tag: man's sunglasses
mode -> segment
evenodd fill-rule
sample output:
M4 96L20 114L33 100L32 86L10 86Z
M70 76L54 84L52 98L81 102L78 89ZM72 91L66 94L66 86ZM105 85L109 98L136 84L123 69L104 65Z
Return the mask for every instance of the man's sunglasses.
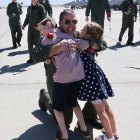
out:
M79 22L75 19L76 20L72 20L66 19L65 22L66 25L70 24L72 21L73 24L77 24Z

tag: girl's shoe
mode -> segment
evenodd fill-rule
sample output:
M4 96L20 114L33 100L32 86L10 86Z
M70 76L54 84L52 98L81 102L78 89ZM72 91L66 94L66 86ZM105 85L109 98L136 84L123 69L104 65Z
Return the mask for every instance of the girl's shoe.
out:
M97 140L115 140L115 138L113 137L109 139L105 136L107 135L99 135L99 136L94 139Z
M117 134L113 134L113 135L115 139L116 140L120 139L119 138L119 136Z
M113 135L115 139L116 140L120 139L119 138L119 136L118 135L113 133ZM105 134L106 134L104 129L102 129L102 133Z

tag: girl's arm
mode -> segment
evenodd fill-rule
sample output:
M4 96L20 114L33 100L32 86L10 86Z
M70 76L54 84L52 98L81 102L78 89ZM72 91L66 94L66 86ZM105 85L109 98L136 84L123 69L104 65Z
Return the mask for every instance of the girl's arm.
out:
M79 45L78 44L78 49L82 51L85 50L90 50L92 52L96 52L104 50L107 48L107 44L104 40L98 41L92 41L84 40L80 39L78 43Z

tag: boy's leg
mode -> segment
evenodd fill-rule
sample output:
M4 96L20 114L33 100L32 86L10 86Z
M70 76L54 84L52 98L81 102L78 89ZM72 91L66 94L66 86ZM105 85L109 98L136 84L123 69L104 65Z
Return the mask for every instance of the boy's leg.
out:
M58 124L62 135L61 138L66 139L68 139L68 134L65 123L63 112L59 111L54 109L54 113Z
M48 111L46 110L48 109L50 113L53 117L54 115L54 113L52 105L53 88L53 83L54 85L53 78L53 74L55 70L53 69L55 68L53 64L47 65L48 64L44 64L45 69L47 78L46 81L48 91L47 95L46 92L43 93L39 100L41 101L41 102L47 109L44 111ZM73 109L71 107L67 106L66 105L63 112L65 121L67 127L70 127L71 122L72 124L73 114Z

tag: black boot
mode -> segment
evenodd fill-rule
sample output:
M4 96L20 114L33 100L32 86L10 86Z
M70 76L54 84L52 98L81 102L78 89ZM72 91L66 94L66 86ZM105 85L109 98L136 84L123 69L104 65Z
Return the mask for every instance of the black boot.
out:
M135 44L131 41L127 41L126 45L129 46L129 45L132 46Z
M103 127L99 120L97 116L97 113L92 103L90 102L86 102L84 107L83 110L82 110L85 122L86 123L90 124L93 128L98 129L99 129L99 130L103 128Z
M51 108L49 107L53 105L52 104L49 94L46 89L41 89L40 92L39 101L38 102L39 106L42 111L47 111L47 109ZM51 113L51 112L50 111L50 113Z
M119 36L119 39L118 39L120 43L122 41L122 37Z
M17 44L14 44L13 47L13 49L16 49L18 47Z
M40 92L39 99L38 103L41 110L43 111L47 111L47 107L44 102L44 93L45 95L47 91L45 89L41 89Z
M27 59L27 63L33 63L34 62L30 54L28 61Z

